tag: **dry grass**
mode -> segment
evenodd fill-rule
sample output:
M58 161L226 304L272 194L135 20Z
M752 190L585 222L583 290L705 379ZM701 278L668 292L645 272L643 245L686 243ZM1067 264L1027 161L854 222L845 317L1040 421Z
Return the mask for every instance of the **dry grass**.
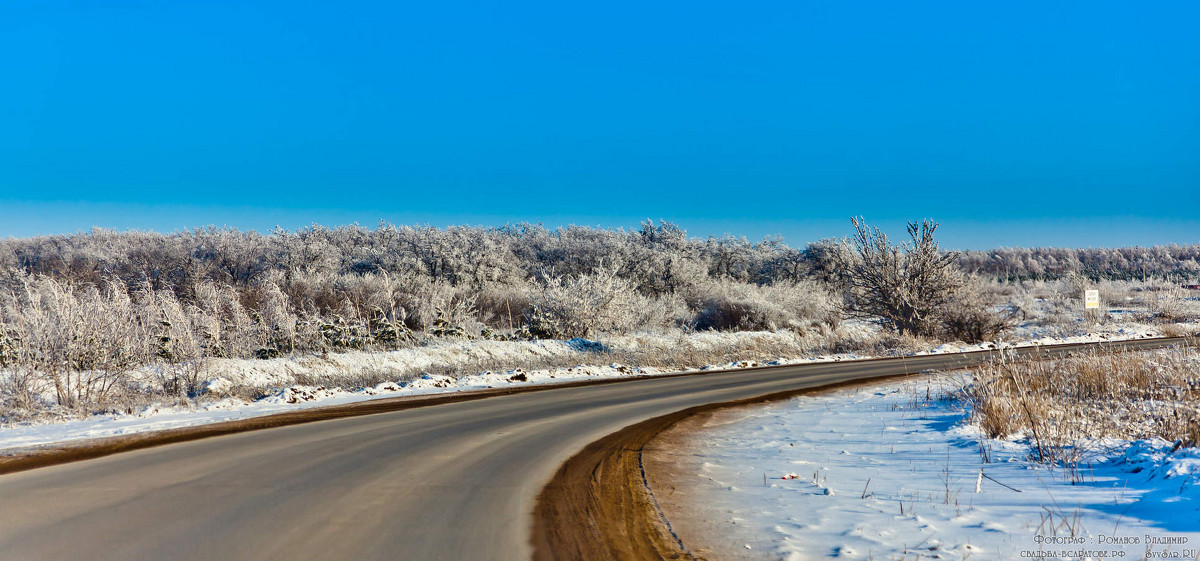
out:
M1160 330L1163 337L1182 337L1192 335L1194 330L1182 325L1176 324L1165 324L1160 327Z
M1029 439L1039 460L1073 467L1090 445L1103 438L1139 439L1156 438L1179 442L1181 446L1200 446L1200 349L1192 345L1153 351L1134 352L1093 350L1065 358L1041 360L1031 359L1002 360L970 370L971 382L964 390L971 404L975 419L989 437L1023 436Z

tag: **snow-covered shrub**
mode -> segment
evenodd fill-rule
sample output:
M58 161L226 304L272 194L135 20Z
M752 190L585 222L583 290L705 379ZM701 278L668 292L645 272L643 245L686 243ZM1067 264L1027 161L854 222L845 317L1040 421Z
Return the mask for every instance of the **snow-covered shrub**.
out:
M506 330L510 331L519 328L532 309L532 289L526 282L518 285L489 285L481 288L475 301L475 305L480 322L493 329Z
M561 338L588 337L604 331L627 331L639 328L661 328L670 324L679 310L679 300L671 297L653 298L639 294L631 282L618 276L615 268L603 268L593 274L585 274L567 278L550 276L544 276L544 287L531 291L531 307L527 320L531 333L540 338Z
M1195 291L1172 285L1159 285L1146 290L1143 297L1149 316L1153 319L1164 323L1181 322L1187 322L1200 320L1200 295Z
M30 393L41 387L51 389L58 405L69 408L103 405L127 383L130 370L148 361L150 349L147 327L122 284L109 282L99 287L91 285L75 286L46 277L24 278L20 291L7 294L4 302L2 330L7 333L9 344L10 387L17 392L16 400L29 404L32 399Z
M303 271L289 271L284 281L280 286L288 296L291 303L295 308L319 314L327 314L342 310L347 297L341 289L344 285L341 275L334 271L307 272Z
M334 315L333 317L321 322L317 328L325 344L330 348L339 350L350 349L363 349L369 346L371 342L371 334L368 327L352 320L348 320L340 315Z
M156 370L163 393L182 397L195 395L201 390L205 372L206 347L205 326L211 327L211 322L200 308L180 302L171 291L157 291L146 287L141 296L145 305L141 309L142 321L149 325L156 323L158 327L155 354L160 360L161 367Z
M195 305L198 311L194 320L195 326L199 329L205 356L222 358L247 356L257 348L256 324L240 300L239 293L230 285L219 285L209 280L197 285L194 298Z
M415 336L405 324L403 314L398 319L390 315L381 308L376 307L372 314L368 327L373 342L386 348L394 348L403 343L414 340Z
M1014 326L1021 312L1017 307L1006 305L1000 305L999 289L975 278L959 289L950 301L938 314L942 323L942 338L948 340L957 340L972 343L994 340Z
M1013 285L1013 291L1011 295L999 296L999 300L1005 305L1009 306L1014 312L1018 321L1024 321L1034 319L1040 308L1040 304L1037 297L1031 291L1020 285Z
M840 307L828 290L822 286L809 281L783 282L771 285L753 285L726 280L710 283L696 289L689 299L696 310L694 326L698 329L733 330L772 330L788 328L804 329L822 325L836 327L840 317Z
M462 288L439 283L430 299L432 311L432 319L425 323L425 328L428 333L434 336L467 337L478 337L485 327L478 319L478 315L475 303L477 298L473 293Z
M293 352L297 347L297 326L300 320L293 312L290 300L273 280L268 279L259 282L246 292L251 301L251 311L250 315L257 333L257 343L253 351L256 357L266 358Z
M1088 288L1097 290L1101 301L1108 307L1116 307L1118 308L1128 306L1133 303L1141 291L1136 288L1134 281L1120 280L1106 280L1093 283ZM1142 285L1140 281L1135 284Z

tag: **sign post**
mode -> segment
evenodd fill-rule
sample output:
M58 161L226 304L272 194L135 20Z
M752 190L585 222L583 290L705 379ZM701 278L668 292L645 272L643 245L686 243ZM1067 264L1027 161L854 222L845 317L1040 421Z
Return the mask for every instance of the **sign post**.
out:
M1098 290L1085 290L1085 309L1099 309L1099 294Z

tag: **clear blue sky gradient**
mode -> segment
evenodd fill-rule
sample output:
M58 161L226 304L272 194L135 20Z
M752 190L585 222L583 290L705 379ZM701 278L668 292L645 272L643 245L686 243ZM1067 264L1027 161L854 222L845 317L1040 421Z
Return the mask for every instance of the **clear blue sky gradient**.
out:
M1097 246L1200 242L1200 4L1193 2L515 2L37 1L15 0L0 8L0 237L69 232L97 226L167 231L210 224L260 230L320 223L500 224L517 221L630 227L643 218L675 220L694 234L783 234L791 244L847 234L852 214L895 230L906 220L932 216L943 223L944 246Z

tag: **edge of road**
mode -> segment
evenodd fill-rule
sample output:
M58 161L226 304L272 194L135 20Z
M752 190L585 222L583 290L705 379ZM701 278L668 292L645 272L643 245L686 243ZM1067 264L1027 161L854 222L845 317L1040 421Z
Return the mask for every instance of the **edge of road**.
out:
M636 423L591 443L563 464L538 496L530 540L534 550L534 561L585 560L697 559L676 536L653 496L642 462L643 448L667 428L688 417L721 409L749 406L848 387L870 385L889 380L914 376L921 372L880 375L767 394L752 398L701 405ZM1033 347L1025 350L1046 350L1068 355L1073 348L1128 346L1139 341L1154 341L1159 343L1149 348L1167 347L1173 343L1196 344L1196 337L1174 337ZM958 354L969 355L998 352L987 350ZM905 357L890 357L876 360L898 360Z
M515 386L374 399L338 405L320 406L235 420L115 436L74 440L0 451L0 475L85 460L154 447L246 432L342 418L361 416L522 393L688 376L704 376L802 366L802 364L774 365L727 369L712 369L660 374L649 374L617 378L588 379L522 386ZM863 363L914 358L909 356L897 356L815 362L810 364ZM1092 345L1097 343L1072 344L1023 347L1045 349ZM948 356L956 354L967 355L994 353L995 349L961 353L944 353ZM1144 338L1133 341L1165 340L1169 338Z
M747 399L697 406L634 424L590 444L562 465L540 494L535 510L532 537L535 561L570 560L599 560L702 559L692 555L680 541L659 509L647 482L641 458L644 447L666 429L688 417L720 409L748 406L843 388L874 384L882 381L921 375L901 373L822 385L815 387L784 391Z
M90 459L164 445L253 431L328 420L376 414L516 394L653 379L723 374L785 367L794 365L772 365L731 369L715 369L659 374L649 374L616 378L588 379L520 386L444 392L413 396L403 396L373 399L338 405L318 406L242 419L116 436L74 440L22 448L11 448L8 453L0 451L0 475ZM838 360L845 363L885 360L901 357Z

